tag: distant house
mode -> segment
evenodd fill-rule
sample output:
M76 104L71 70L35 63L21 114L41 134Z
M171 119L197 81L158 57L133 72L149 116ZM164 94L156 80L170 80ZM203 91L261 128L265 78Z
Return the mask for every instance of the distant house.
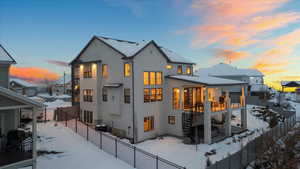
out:
M37 154L36 147L37 135L37 131L36 114L38 109L43 108L43 104L30 99L13 91L8 89L9 85L9 69L11 65L16 63L15 61L4 48L0 44L0 168L7 169L13 169L25 167L30 166L34 166L31 168L36 169L36 162ZM25 109L27 109L31 111L33 119L32 124L32 131L24 132L24 130L17 130L21 127L20 118L20 112Z
M215 142L217 138L231 136L235 132L247 129L247 117L245 101L247 82L216 77L207 75L203 76L194 74L194 63L188 59L170 50L160 46L154 41L149 41L135 42L104 37L94 36L74 60L70 63L72 67L72 105L80 105L80 120L90 124L104 123L118 135L129 138L134 142L139 142L148 139L163 135L172 135L184 138L189 141L209 143ZM231 124L231 114L234 109L241 113L241 126L234 128ZM230 96L230 90L233 88L241 94L233 100Z
M66 74L64 78L64 76L60 78L60 79L55 82L54 83L52 86L52 94L55 95L71 95L71 75L67 74L67 76Z
M10 78L10 89L20 94L25 95L29 97L32 97L37 95L38 93L38 86L32 83L30 83L24 80L16 78Z
M269 91L269 87L264 84L264 78L263 80L264 74L262 73L256 69L248 69L238 68L228 64L222 63L206 68L201 68L197 70L196 70L195 74L206 74L210 76L228 79L235 80L237 80L245 82L248 84L247 88L247 92L249 96L259 96L262 98L266 97L265 96Z

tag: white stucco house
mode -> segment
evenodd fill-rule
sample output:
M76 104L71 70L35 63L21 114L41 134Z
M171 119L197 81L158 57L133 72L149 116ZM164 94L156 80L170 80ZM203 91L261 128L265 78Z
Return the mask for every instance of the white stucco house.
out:
M159 136L164 135L170 135L185 138L189 138L194 142L212 143L214 139L220 136L230 136L237 130L231 126L231 114L234 109L241 112L241 124L239 131L247 129L247 117L245 107L245 95L247 95L247 87L248 83L240 80L233 80L211 76L204 74L196 75L193 70L195 63L181 56L170 50L160 46L154 41L133 42L129 41L97 36L94 36L70 64L72 67L72 104L80 106L80 119L85 122L91 124L104 123L109 126L120 135L131 139L134 143ZM239 90L240 96L231 96L231 89Z
M34 169L36 169L36 159L37 155L36 146L37 135L36 126L36 113L38 109L43 108L43 104L32 100L11 90L8 89L9 85L9 69L11 65L16 63L15 61L4 48L0 44L0 169L15 169L30 166ZM33 119L32 122L32 131L27 132L23 133L24 130L17 130L21 127L20 124L20 112L25 109L31 111ZM13 133L17 133L18 137Z
M29 97L32 97L37 95L39 90L37 85L26 81L21 79L15 78L10 78L9 88L14 91L20 94L25 95Z

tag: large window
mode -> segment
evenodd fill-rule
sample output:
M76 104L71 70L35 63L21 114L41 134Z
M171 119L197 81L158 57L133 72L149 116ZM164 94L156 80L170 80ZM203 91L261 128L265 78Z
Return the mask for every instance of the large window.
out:
M103 87L102 90L102 100L103 102L107 102L108 98L108 93L107 88Z
M161 88L145 88L144 91L144 103L152 102L161 101L163 100L163 89Z
M168 116L168 124L174 125L176 123L176 119L175 116Z
M108 76L108 65L107 64L103 64L102 67L102 76L105 78L109 77Z
M83 92L83 101L88 102L92 102L93 100L93 90L91 89L84 89Z
M93 112L92 111L84 110L84 122L87 123L93 123Z
M180 89L178 88L173 88L172 97L173 95L172 103L174 111L175 110L181 109L180 108Z
M178 65L177 68L177 72L178 74L182 74L183 73L182 66L183 65Z
M149 117L144 117L144 132L146 132L150 131L154 129L154 116L147 116Z
M145 103L150 102L150 89L144 89L144 101Z
M144 72L144 85L162 85L162 72Z
M192 74L192 67L190 66L186 66L186 74L190 74L188 75Z
M130 89L129 88L125 88L124 91L124 103L130 103Z
M124 66L124 75L125 77L129 77L131 74L131 65L129 63L125 63Z
M83 77L86 78L92 78L92 68L91 64L86 64L85 66L84 64L83 72L84 70Z

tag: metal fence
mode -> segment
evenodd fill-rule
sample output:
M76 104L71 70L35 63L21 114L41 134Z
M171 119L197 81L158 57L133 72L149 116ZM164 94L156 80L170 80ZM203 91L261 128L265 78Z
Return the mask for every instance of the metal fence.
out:
M91 126L80 121L76 119L72 119L64 118L67 120L61 121L61 123L75 132L104 151L127 163L135 168L142 169L186 169L186 168L169 161L158 156L140 149L135 146L120 139L108 133L97 131Z
M233 154L232 154L220 161L218 161L212 165L207 167L207 169L238 169L245 168L252 162L257 158L258 154L262 151L261 148L265 139L270 138L274 138L272 139L276 140L286 135L289 130L294 126L297 121L296 120L296 116L295 114L287 118L283 123L279 123L276 127L272 128L253 140L249 141L245 146L241 145L242 146L241 150Z

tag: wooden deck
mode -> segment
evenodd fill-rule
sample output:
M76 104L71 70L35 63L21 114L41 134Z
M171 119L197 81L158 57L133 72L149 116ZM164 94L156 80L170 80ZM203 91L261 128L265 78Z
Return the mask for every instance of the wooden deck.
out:
M32 153L28 152L0 152L0 168L4 166L10 165L16 163L32 159Z

